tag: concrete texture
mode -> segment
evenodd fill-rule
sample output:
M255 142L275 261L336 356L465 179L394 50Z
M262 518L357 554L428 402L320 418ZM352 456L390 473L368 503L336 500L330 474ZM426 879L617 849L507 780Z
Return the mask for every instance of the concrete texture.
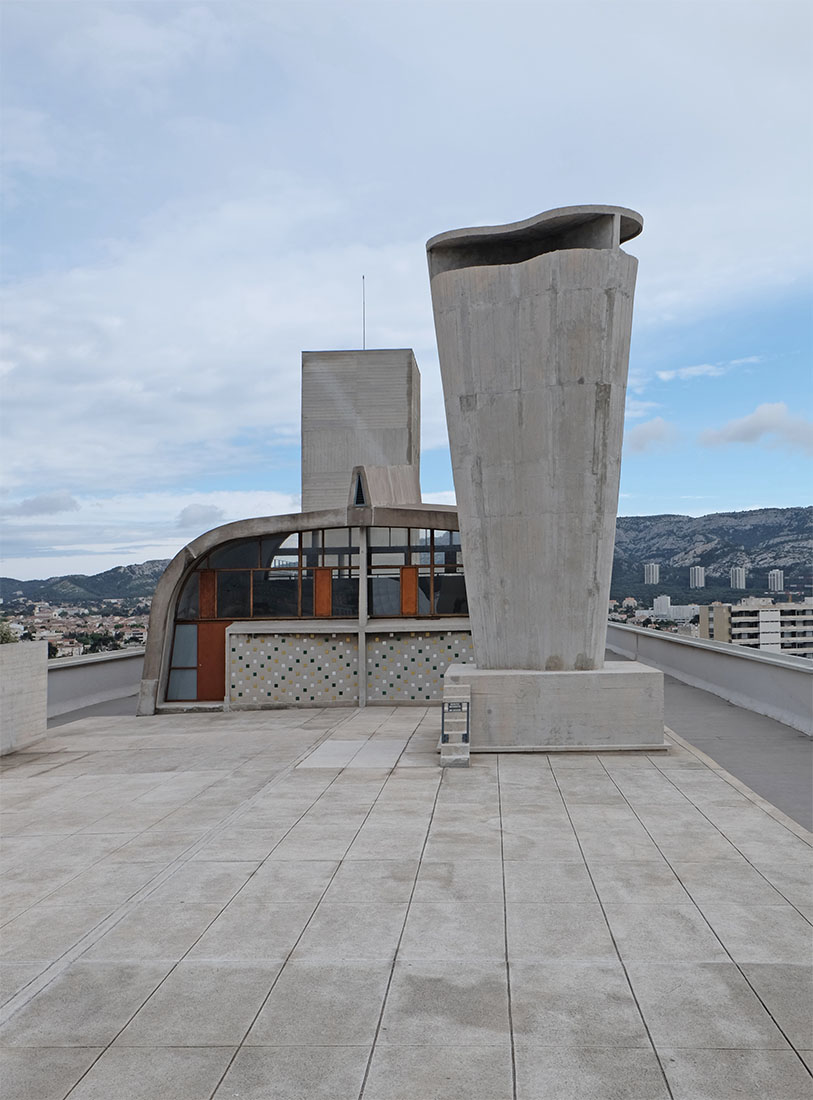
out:
M477 668L481 669L582 670L602 668L619 482L624 405L637 260L620 250L620 241L639 233L643 221L635 212L615 207L571 207L546 213L513 225L454 231L433 238L426 244Z
M47 642L19 642L0 645L0 755L11 753L45 736L47 719Z
M784 654L752 650L744 646L678 636L670 633L610 623L607 632L607 647L615 654L656 667L685 683L712 693L740 707L768 716L813 738L813 661Z
M11 1100L274 1097L382 1100L523 1100L621 1097L808 1100L813 1079L805 1063L811 1044L811 836L675 738L666 753L475 756L468 770L437 767L440 708L351 709L84 719L3 761L3 939L15 957L1 961L0 1053L4 1094Z
M610 662L600 669L588 671L538 672L514 670L479 669L465 665L450 665L445 676L444 701L460 696L462 687L469 687L471 702L471 752L601 748L605 749L654 748L663 745L663 676L658 670L632 662Z
M353 467L368 464L373 467L411 467L412 477L405 477L403 471L397 480L402 489L410 488L418 493L409 500L392 500L381 503L420 503L419 480L420 456L420 374L411 349L302 352L302 511L346 506Z
M126 650L86 655L74 658L60 658L48 662L48 716L49 720L84 708L138 694L143 671L144 649L135 648Z

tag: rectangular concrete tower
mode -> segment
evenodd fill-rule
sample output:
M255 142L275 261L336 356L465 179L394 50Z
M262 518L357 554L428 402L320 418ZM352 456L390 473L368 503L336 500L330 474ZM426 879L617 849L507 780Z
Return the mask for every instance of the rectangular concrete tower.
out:
M302 352L302 511L347 506L353 468L360 465L412 467L415 473L415 486L419 485L420 451L420 375L412 349Z

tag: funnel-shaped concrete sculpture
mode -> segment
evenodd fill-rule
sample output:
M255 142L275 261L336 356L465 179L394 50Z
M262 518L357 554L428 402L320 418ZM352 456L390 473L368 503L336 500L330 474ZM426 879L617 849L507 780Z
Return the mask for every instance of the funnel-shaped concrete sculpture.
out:
M426 244L477 667L472 684L490 678L483 705L478 708L472 686L472 748L497 735L499 747L540 747L558 739L580 748L590 733L564 715L544 714L556 693L572 692L574 700L630 676L583 680L590 670L602 670L618 495L625 394L637 261L619 247L642 230L642 218L633 211L609 205L560 208L511 225L460 230L435 236ZM487 727L508 720L495 697L524 698L529 693L539 699L519 721L526 729L498 733ZM520 671L557 674L556 680L519 675ZM447 682L462 682L456 665L447 674ZM544 736L531 727L541 722L551 727ZM662 702L658 727L657 744L662 743ZM652 744L652 723L647 720L646 743ZM510 680L495 673L510 669Z

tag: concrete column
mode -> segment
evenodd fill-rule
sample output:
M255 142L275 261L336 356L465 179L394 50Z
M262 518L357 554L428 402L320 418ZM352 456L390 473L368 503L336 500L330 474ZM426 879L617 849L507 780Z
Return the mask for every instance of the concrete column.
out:
M619 480L625 394L637 260L621 250L619 244L641 232L642 220L637 213L622 208L590 206L559 209L513 225L454 231L430 239L427 251L477 668L556 671L601 669L603 664Z

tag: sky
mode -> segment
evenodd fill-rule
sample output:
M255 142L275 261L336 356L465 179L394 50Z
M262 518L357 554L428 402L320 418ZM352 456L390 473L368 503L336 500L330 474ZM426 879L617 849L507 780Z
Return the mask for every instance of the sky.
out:
M2 6L2 236L0 240L3 576L31 579L169 557L202 531L234 519L298 510L300 352L361 346L361 277L366 285L367 347L413 347L422 375L422 483L425 500L452 502L453 490L425 256L425 240L444 230L519 220L558 206L589 203L628 206L644 215L644 233L625 248L639 258L619 514L695 514L810 503L813 403L810 306L813 277L811 138L813 7L783 0L661 0L657 3L449 0L157 2L6 0Z

